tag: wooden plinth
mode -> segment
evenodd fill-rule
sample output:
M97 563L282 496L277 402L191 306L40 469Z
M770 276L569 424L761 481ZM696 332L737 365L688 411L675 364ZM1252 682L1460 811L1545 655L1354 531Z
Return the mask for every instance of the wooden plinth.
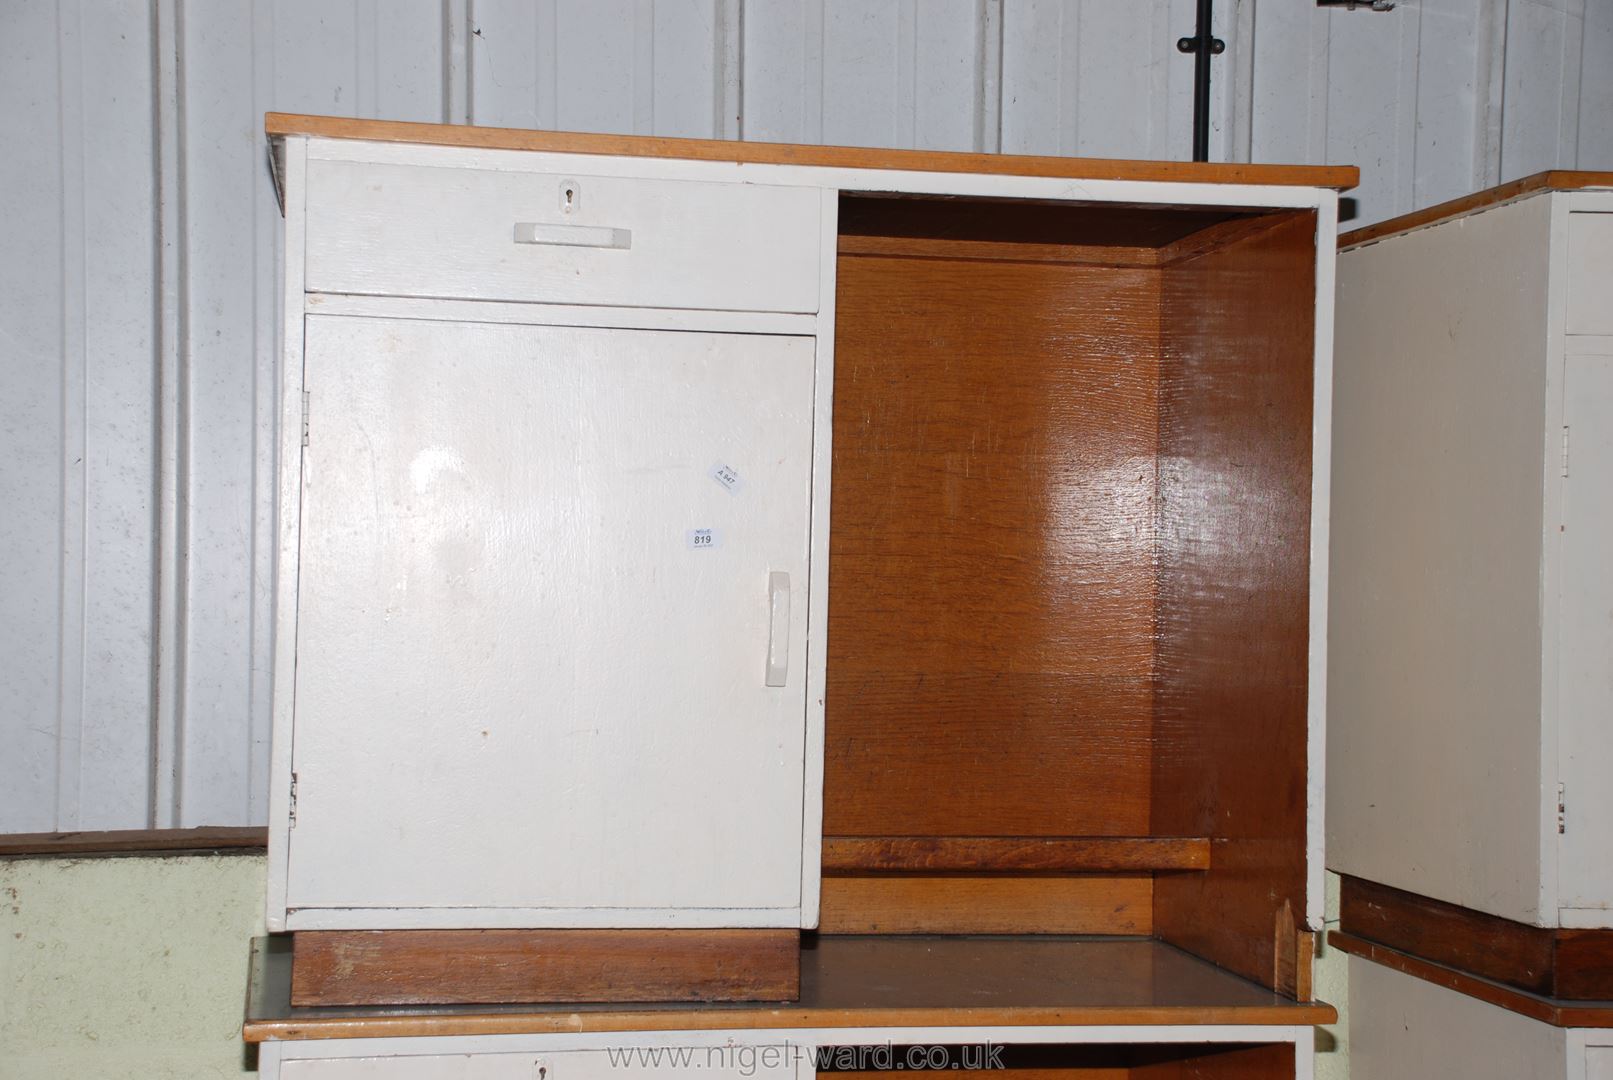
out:
M1346 875L1341 882L1341 930L1352 938L1367 941L1444 966L1547 997L1575 1001L1613 1001L1613 930L1544 928L1532 926Z
M801 984L798 930L555 930L455 930L304 931L294 934L290 997L294 1006L339 1005L423 1005L575 1002L664 1002L795 1001Z

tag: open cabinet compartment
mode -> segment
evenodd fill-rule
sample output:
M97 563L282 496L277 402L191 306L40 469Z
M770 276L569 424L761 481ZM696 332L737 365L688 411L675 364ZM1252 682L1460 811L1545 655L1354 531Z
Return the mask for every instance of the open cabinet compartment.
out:
M1309 999L1310 934L1306 931L1310 552L1317 236L1315 212L1045 203L846 194L840 198L826 721L822 933L1052 933L1152 935L1288 995Z

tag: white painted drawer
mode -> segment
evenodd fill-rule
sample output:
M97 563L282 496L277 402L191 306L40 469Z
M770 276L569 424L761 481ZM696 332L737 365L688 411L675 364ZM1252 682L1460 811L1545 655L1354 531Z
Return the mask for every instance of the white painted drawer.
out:
M817 189L756 185L396 165L317 160L309 161L305 289L320 292L591 305L810 313L818 310L821 196Z
M704 1080L796 1080L799 1056L791 1048L738 1046L682 1047L647 1045L609 1050L506 1052L414 1055L396 1054L356 1057L290 1058L280 1061L279 1080L640 1080L652 1076L666 1077L677 1075Z
M1575 212L1569 215L1568 238L1568 263L1567 332L1571 334L1613 335L1613 213Z

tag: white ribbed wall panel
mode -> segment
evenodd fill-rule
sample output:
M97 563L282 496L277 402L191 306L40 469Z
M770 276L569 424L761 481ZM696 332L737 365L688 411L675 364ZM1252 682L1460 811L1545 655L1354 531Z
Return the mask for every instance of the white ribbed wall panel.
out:
M262 115L266 110L664 135L1116 157L1184 158L1189 144L1192 60L1174 47L1192 28L1194 0L104 0L0 0L0 130L7 143L0 181L12 217L0 256L0 611L0 741L0 831L261 823L266 809L269 625L277 213L265 165ZM1219 0L1211 146L1214 159L1357 163L1363 170L1356 223L1366 223L1547 167L1613 168L1613 0L1403 0L1394 12L1319 10L1305 0Z

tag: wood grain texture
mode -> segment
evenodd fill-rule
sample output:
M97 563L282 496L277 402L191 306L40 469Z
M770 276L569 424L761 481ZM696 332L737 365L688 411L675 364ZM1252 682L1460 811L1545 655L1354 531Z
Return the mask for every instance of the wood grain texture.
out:
M1338 242L1340 251L1345 250L1429 225L1486 209L1544 191L1613 188L1613 172L1599 171L1548 170L1478 192L1340 234Z
M1296 944L1291 954L1278 945L1286 932L1300 931L1306 904L1307 724L1315 219L1297 212L1284 223L1164 270L1160 425L1158 647L1153 736L1151 834L1211 836L1214 845L1213 868L1204 874L1163 876L1156 882L1154 924L1160 937L1266 985L1299 988L1309 980L1293 966L1310 963L1308 951Z
M1584 1028L1613 1028L1613 1002L1577 1002L1530 993L1515 987L1430 961L1335 929L1328 934L1328 944L1340 950L1554 1026Z
M541 131L487 127L354 119L267 112L264 129L271 141L298 136L599 155L655 157L771 164L1094 179L1321 187L1345 190L1358 184L1360 170L1350 166L1303 166L1022 156L997 154L875 149Z
M1558 997L1573 1000L1592 1000L1613 1001L1613 931L1605 929L1558 929L1555 934L1553 994Z
M1148 1062L1140 1061L1129 1072L1133 1080L1291 1080L1296 1074L1295 1050L1292 1043L1206 1047L1185 1055L1175 1048L1138 1048L1136 1056L1154 1059Z
M972 875L884 876L828 876L822 881L819 931L828 934L1150 934L1153 878L1145 875L1101 876L1050 876Z
M1613 1000L1613 931L1557 929L1532 926L1347 875L1341 878L1340 929L1353 937L1370 941L1426 960L1547 997L1586 1000Z
M824 872L857 874L919 872L946 873L1016 872L1022 873L1204 870L1211 864L1209 839L1201 837L841 837L831 836L824 839L822 860Z
M826 731L825 830L827 835L1147 836L1153 569L1152 530L1156 426L1157 274L1050 264L844 256L839 261Z
M0 835L0 858L25 858L47 856L106 856L184 852L240 852L246 854L261 852L267 845L267 829L260 827L201 827L188 829L165 829L62 832Z
M244 1035L246 1040L622 1031L733 1030L824 1027L899 1027L1001 1025L1303 1025L1334 1022L1338 1014L1330 1005L1294 1003L1158 941L1134 938L838 937L820 934L801 954L801 997L793 1003L483 1005L410 1008L364 1007L299 1008L290 1003L289 944L277 938L254 941Z
M1553 946L1551 930L1531 926L1346 875L1340 883L1340 929L1348 935L1373 942L1432 961L1548 996L1552 993Z
M933 196L847 193L841 196L838 227L842 243L873 240L916 240L999 245L1009 255L1016 249L1035 251L1043 247L1109 249L1151 253L1230 222L1261 220L1265 215L1257 211L1220 207L1156 207L1027 199L937 197Z
M509 1002L660 1001L787 1001L799 995L799 933L794 930L572 930L436 930L304 931L293 934L290 1000L296 1006L356 1005L469 1004Z

